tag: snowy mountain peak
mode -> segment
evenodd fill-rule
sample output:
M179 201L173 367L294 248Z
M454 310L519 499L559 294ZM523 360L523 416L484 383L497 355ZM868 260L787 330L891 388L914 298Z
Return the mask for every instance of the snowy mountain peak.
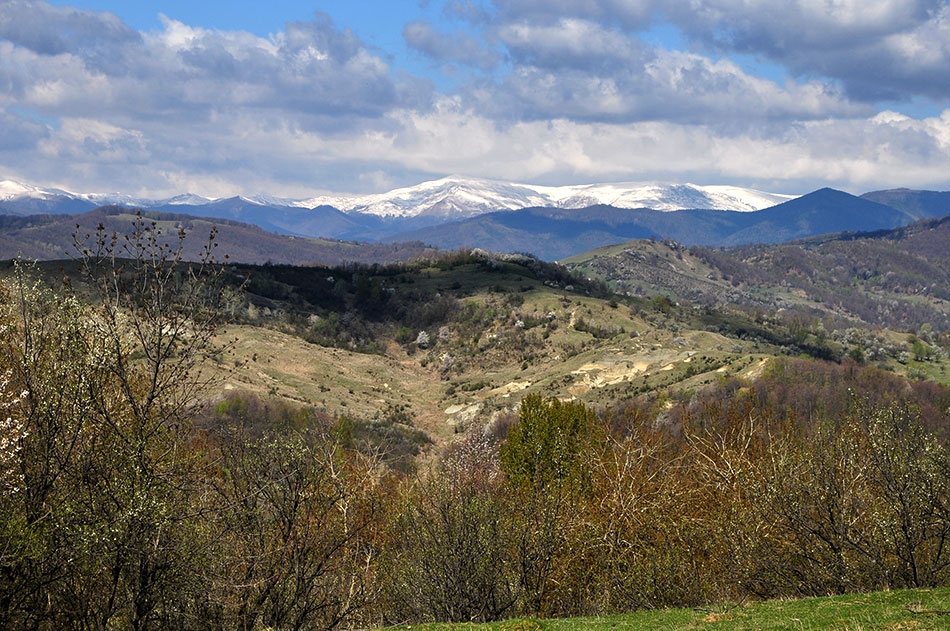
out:
M644 183L640 182L562 186L542 186L454 176L450 176L409 187L400 188L384 193L365 195L327 195L297 202L296 206L311 208L322 205L332 206L344 211L396 217L432 216L459 218L499 210L509 210L535 206L549 206L572 209L604 204L622 208L648 208L665 211L696 208L744 211L754 211L787 201L795 196L763 192L758 190L731 186L701 186L689 184Z
M138 197L118 192L110 193L76 193L54 188L43 188L10 180L0 181L0 201L7 201L31 199L38 200L47 200L53 198L65 198L84 201L94 204L104 205L113 204L146 208L168 205L203 205L216 201L212 198L208 198L188 193L165 199L153 199Z
M0 201L6 201L25 198L44 199L54 196L72 196L70 193L56 189L43 189L30 185L8 180L0 181Z
M209 198L189 193L184 193L164 200L164 203L170 205L205 205L213 202L216 198Z
M332 206L346 212L359 212L382 216L410 217L423 216L460 218L500 210L508 210L546 204L546 199L524 185L454 176L437 179L414 186L395 189L384 193L365 195L329 195L296 202L296 206L312 208L322 205Z

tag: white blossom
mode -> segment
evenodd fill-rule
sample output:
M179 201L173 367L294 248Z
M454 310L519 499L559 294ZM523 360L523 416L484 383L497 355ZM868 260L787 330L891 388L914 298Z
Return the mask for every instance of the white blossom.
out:
M423 330L419 332L415 342L419 348L427 348L430 343L430 338L427 332Z
M16 409L20 402L28 396L28 391L23 391L18 395L9 392L11 376L9 372L0 376L0 490L8 492L16 492L22 480L22 475L18 473L17 464L19 460L23 440L27 437L28 433L22 421L16 413Z

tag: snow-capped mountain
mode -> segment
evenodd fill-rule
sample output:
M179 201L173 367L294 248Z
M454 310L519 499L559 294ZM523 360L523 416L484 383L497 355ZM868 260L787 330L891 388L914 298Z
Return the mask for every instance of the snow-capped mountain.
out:
M730 210L747 212L759 210L793 199L798 196L763 192L754 189L729 186L702 186L690 184L638 183L618 183L555 187L532 187L539 193L548 197L552 201L549 205L562 208L582 208L598 204L608 205L620 208L649 208L654 210L669 211L692 209Z
M0 181L0 201L7 201L26 198L35 199L46 199L64 196L69 198L73 194L57 189L44 189L10 180Z
M461 218L501 210L509 210L549 204L549 199L526 185L454 176L421 183L415 186L395 189L384 193L365 195L329 195L296 202L296 206L311 208L323 205L331 206L349 213L358 212L381 216L410 217L429 216L434 217Z
M797 196L763 192L753 189L728 186L701 186L690 184L630 183L578 185L556 187L504 182L453 176L379 194L365 195L327 195L297 202L293 205L309 208L326 205L348 212L366 213L379 216L402 217L429 216L451 218L461 218L499 210L511 210L534 206L545 206L574 209L603 204L623 208L648 208L665 211L696 208L743 211L755 211L790 200Z
M31 200L50 200L58 198L89 202L94 205L103 205L114 204L146 208L171 205L190 205L194 206L203 205L213 202L215 198L209 198L187 193L164 199L155 199L139 197L118 192L112 193L77 193L55 188L43 188L10 180L0 181L0 202L5 202Z
M639 238L670 238L688 245L728 245L785 240L835 232L889 229L922 217L899 209L828 188L797 197L732 186L701 186L690 184L634 183L546 186L459 177L449 177L374 195L326 195L302 201L266 195L209 198L186 194L159 200L142 199L122 194L82 194L8 181L0 181L0 215L81 214L109 204L251 224L266 231L306 237L385 242L420 242L446 249L479 247L505 252L531 252L546 258L562 258L588 249ZM937 216L947 209L938 203L925 216ZM900 194L902 200L907 194L942 195L936 192L912 191ZM18 221L2 221L1 225L18 225ZM669 212L684 209L692 212Z
M215 201L215 198L210 198L188 193L184 193L164 200L163 204L172 205L192 205L194 206L205 205Z
M267 195L241 196L239 200L261 206L312 209L321 206L330 206L346 213L393 218L416 218L439 221L467 218L490 212L540 206L570 209L578 209L600 204L623 208L647 208L663 211L686 209L710 209L744 211L755 211L790 200L793 196L731 186L700 186L691 184L625 183L560 186L545 186L452 176L382 193L363 195L336 194L296 200ZM0 181L0 201L8 202L69 200L97 205L116 204L146 208L173 206L204 206L221 200L187 193L164 199L150 199L118 193L76 193L50 188L46 189L10 181Z

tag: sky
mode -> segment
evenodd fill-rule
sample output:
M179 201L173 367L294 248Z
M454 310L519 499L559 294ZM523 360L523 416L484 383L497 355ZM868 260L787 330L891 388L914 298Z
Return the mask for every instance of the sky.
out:
M950 0L466 0L230 1L0 0L0 178L82 192L113 192L156 197L188 192L214 197L261 194L301 198L327 192L378 192L452 174L551 185L636 181L739 185L786 193L804 193L826 185L856 193L885 188L950 189Z

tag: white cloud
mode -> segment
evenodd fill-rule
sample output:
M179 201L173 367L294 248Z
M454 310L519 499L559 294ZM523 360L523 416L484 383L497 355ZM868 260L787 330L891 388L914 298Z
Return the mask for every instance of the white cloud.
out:
M451 11L479 26L476 34L440 32L432 23L415 22L406 27L407 43L438 61L480 68L484 71L455 94L438 94L429 80L394 71L388 58L324 16L290 25L268 37L196 27L165 18L159 30L138 34L112 15L17 0L0 3L0 175L23 174L34 182L84 190L116 190L159 195L190 191L211 196L257 193L302 197L324 190L376 190L449 173L550 183L651 179L746 184L797 193L825 183L855 191L886 186L950 187L950 109L932 118L915 119L900 112L882 112L850 95L873 83L873 71L856 69L861 54L869 53L883 90L913 89L907 94L940 94L948 72L948 11L933 4L888 2L862 10L862 2L799 0L782 13L777 4L753 0L678 1L660 5L650 0L498 0L491 11L471 2L453 2ZM661 15L677 21L706 50L668 50L641 40L638 32ZM733 49L765 55L807 75L808 79L784 81L758 76L720 53ZM493 52L504 50L506 63L495 66ZM932 85L916 89L929 71Z
M546 26L511 25L501 29L501 36L516 63L509 74L497 81L486 80L468 93L478 109L503 119L539 119L560 118L607 122L626 122L661 120L681 122L756 125L773 120L798 120L867 115L870 108L847 101L834 86L816 81L801 83L790 81L783 85L749 74L728 59L718 60L692 53L649 47L619 32L606 29L595 23L573 19Z
M575 18L562 18L555 23L547 24L533 24L525 22L507 23L498 28L497 36L506 47L516 63L548 68L561 68L600 69L640 63L648 53L645 46L618 31L605 28L596 22Z
M190 118L209 117L217 110L239 107L266 107L304 115L377 117L400 104L400 92L387 62L369 51L351 31L338 29L325 17L318 16L311 22L293 23L271 38L262 38L243 31L222 31L192 27L164 17L160 31L133 37L115 25L117 18L108 14L59 9L44 2L0 4L0 52L7 63L0 65L0 78L20 100L20 104L58 115L96 114L116 116L129 120L160 115ZM57 28L64 33L84 32L85 37L56 37ZM97 26L107 35L118 30L124 37L99 37Z
M625 124L583 123L561 119L548 121L522 121L503 126L463 108L458 99L445 99L430 113L403 111L392 114L401 126L393 133L365 133L346 141L323 142L320 149L329 160L350 164L369 163L378 155L417 172L440 173L459 172L484 177L550 183L635 180L689 180L704 183L733 182L799 192L827 184L859 192L879 186L932 186L946 181L950 166L950 149L945 141L950 130L950 110L934 119L889 122L877 117L839 121L829 120L783 126L769 133L729 134L704 125L686 125L661 121Z
M858 0L795 0L788 2L769 0L681 0L667 5L667 15L696 40L720 50L760 54L787 67L793 73L839 80L853 97L871 101L883 98L900 99L919 94L940 100L950 96L950 7L945 0L885 0L873 2Z
M403 36L408 46L422 53L439 62L461 64L467 66L473 66L487 71L492 69L498 62L497 54L486 48L474 38L465 33L459 32L449 34L440 32L433 28L431 23L424 21L416 21L406 24L403 30Z

